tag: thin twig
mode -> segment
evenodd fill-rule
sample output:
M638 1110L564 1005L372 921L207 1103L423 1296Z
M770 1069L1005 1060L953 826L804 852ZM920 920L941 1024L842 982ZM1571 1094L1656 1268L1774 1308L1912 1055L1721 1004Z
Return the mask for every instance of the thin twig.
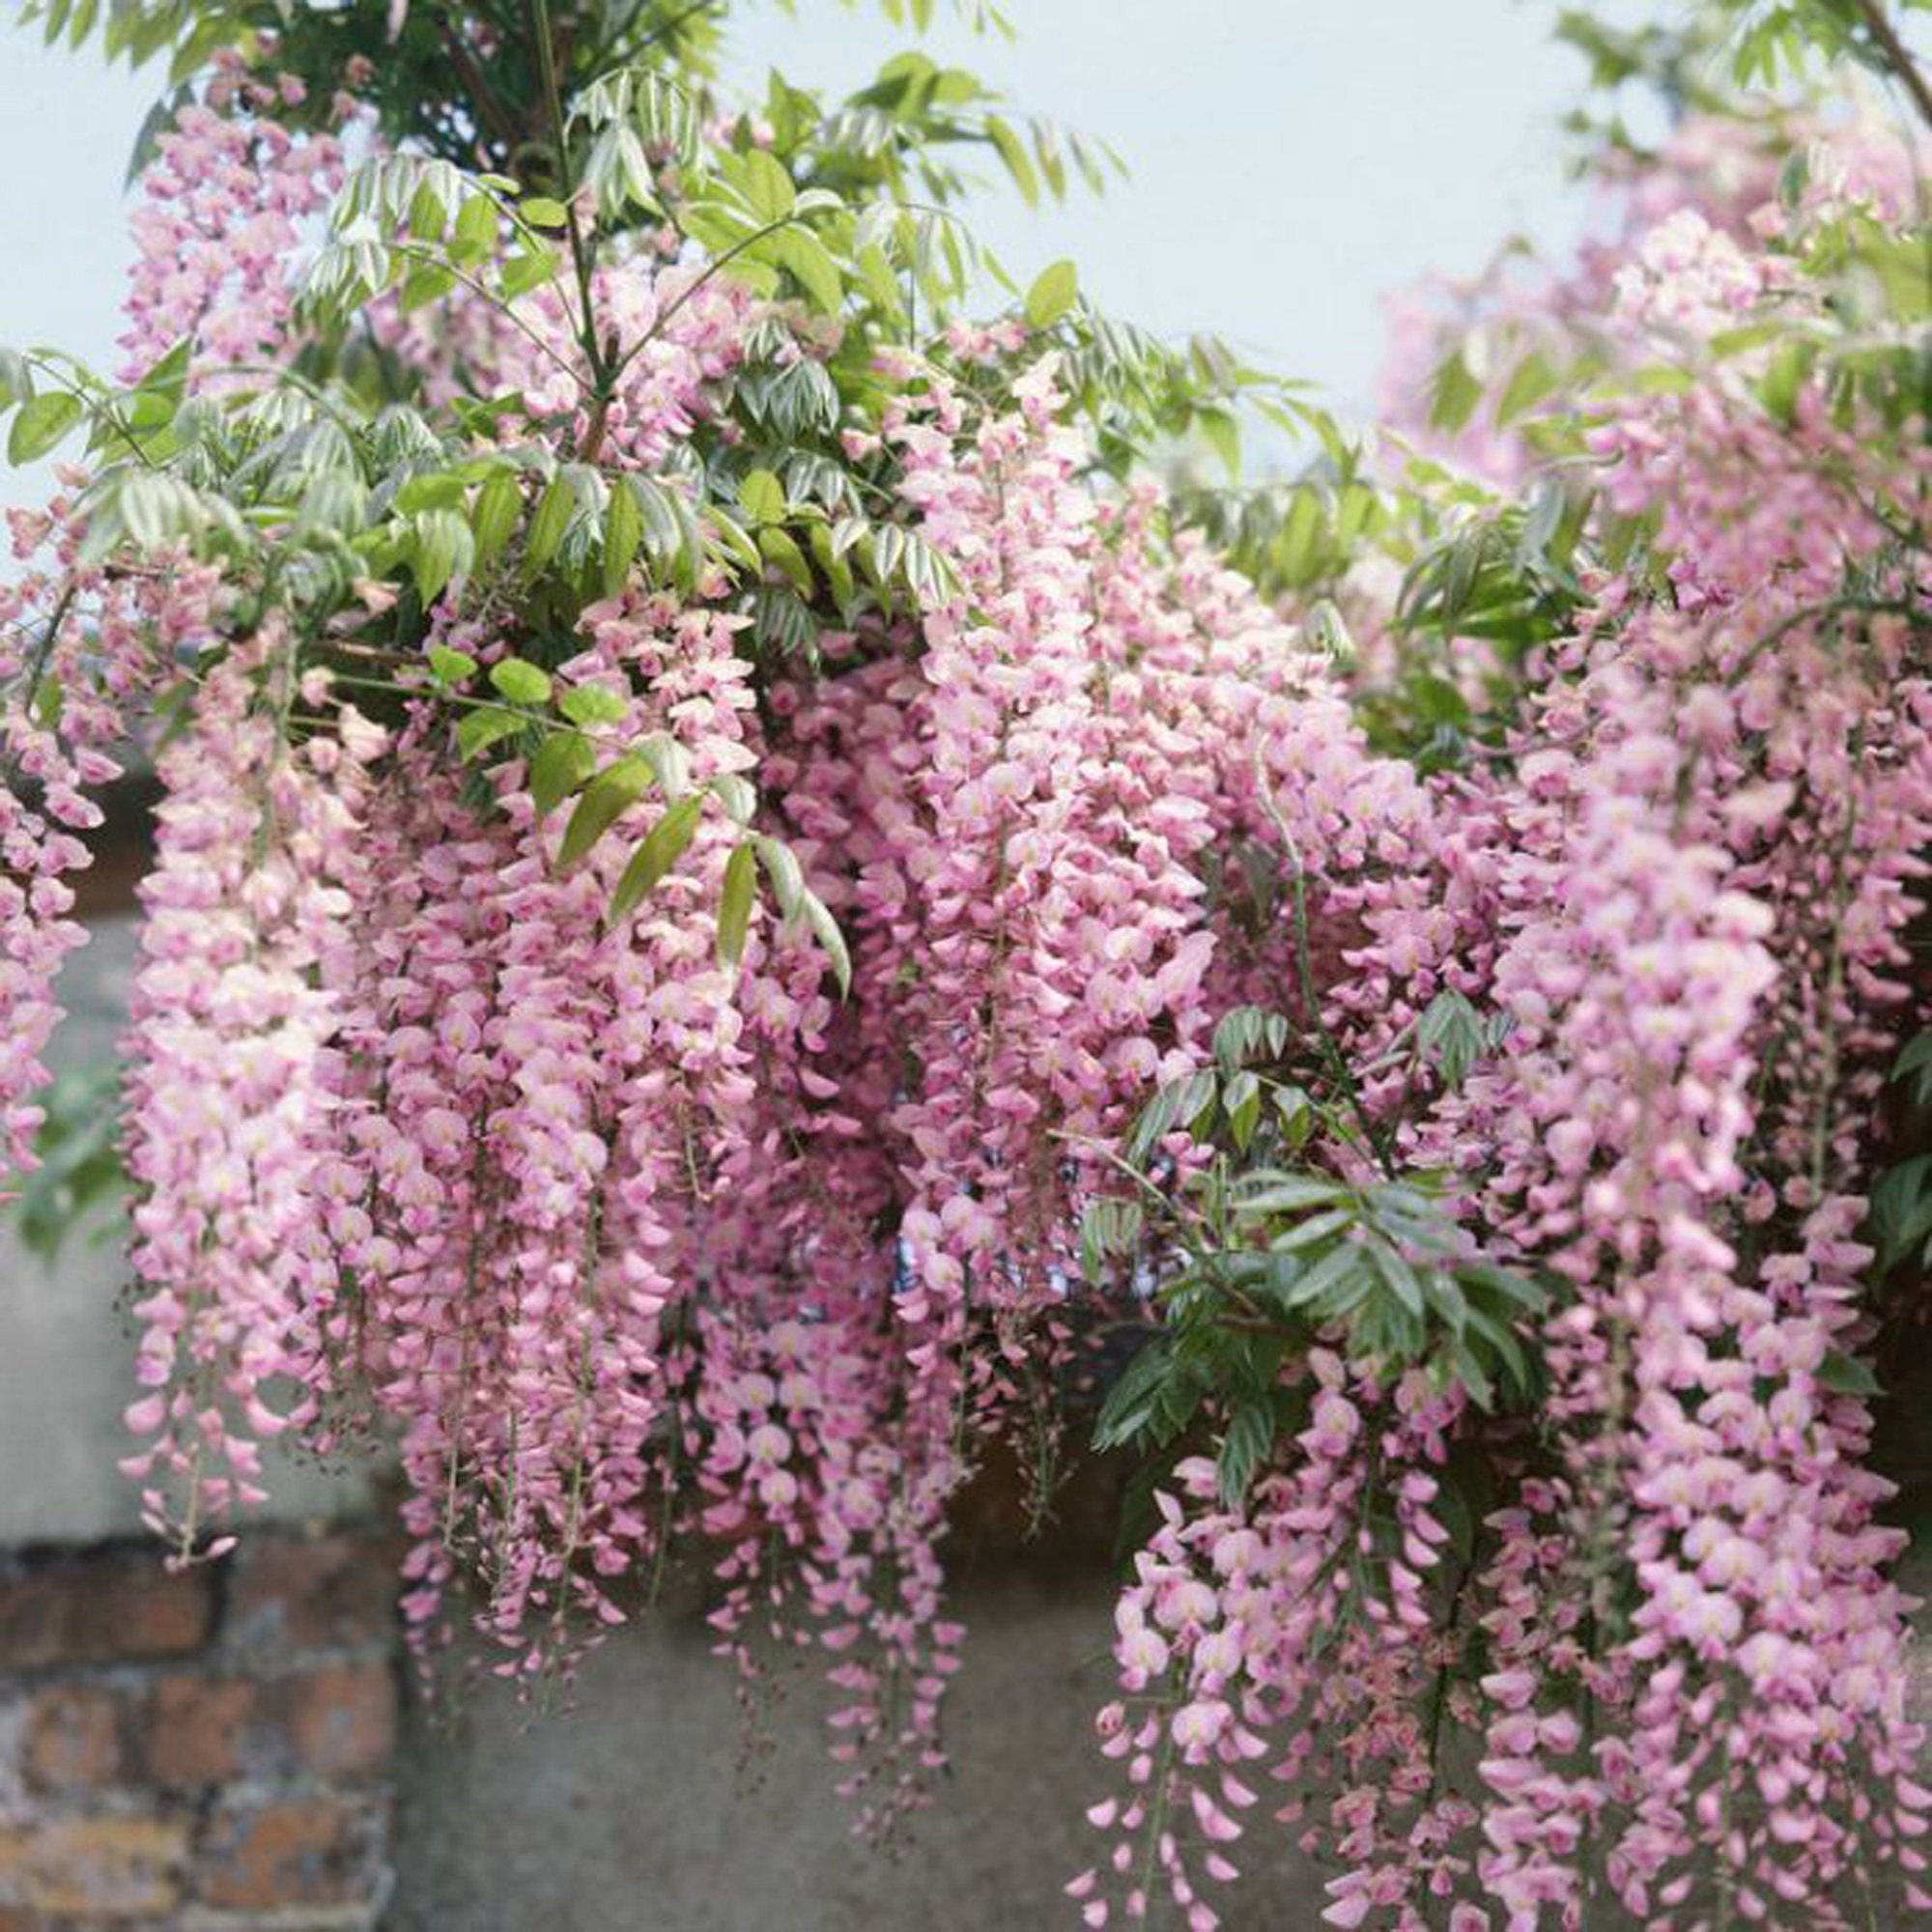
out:
M1888 17L1881 0L1852 0L1852 4L1883 58L1886 67L1906 90L1928 127L1932 127L1932 87Z
M576 185L570 164L566 124L557 73L548 0L529 0L529 15L552 136L557 198L564 206L569 245L579 288L582 327L581 341L600 403L608 396L611 375L598 339L592 295L595 248L584 241L575 205Z

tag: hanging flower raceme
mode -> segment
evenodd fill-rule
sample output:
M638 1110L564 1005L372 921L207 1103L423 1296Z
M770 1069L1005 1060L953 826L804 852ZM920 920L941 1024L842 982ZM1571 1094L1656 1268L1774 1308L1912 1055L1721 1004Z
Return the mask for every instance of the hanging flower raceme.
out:
M1237 1876L1235 1848L1257 1822L1264 1792L1274 1786L1273 1821L1293 1825L1305 1850L1335 1847L1357 1866L1328 1916L1334 1923L1360 1924L1372 1904L1399 1902L1458 1866L1437 1855L1468 1806L1437 1799L1429 1706L1441 1691L1443 1664L1427 1601L1450 1536L1435 1513L1439 1466L1459 1409L1412 1377L1391 1390L1351 1378L1339 1357L1319 1350L1311 1360L1307 1425L1293 1440L1294 1465L1265 1476L1240 1508L1226 1505L1213 1463L1198 1459L1176 1466L1177 1492L1157 1497L1162 1519L1117 1607L1115 1655L1125 1699L1103 1708L1098 1720L1103 1754L1125 1761L1129 1796L1094 1805L1089 1819L1114 1838L1110 1878L1089 1871L1068 1887L1091 1925L1156 1919L1164 1893L1194 1932L1222 1923L1213 1895ZM1362 1591L1368 1571L1383 1573L1386 1597ZM1323 1793L1321 1823L1306 1819L1309 1792Z
M563 854L564 820L540 817L519 766L505 766L492 809L481 815L434 776L396 790L384 838L409 844L411 863L370 905L378 976L361 1048L380 1105L358 1137L370 1233L386 1263L366 1285L361 1315L381 1406L402 1421L414 1534L412 1615L425 1624L459 1553L484 1573L489 1628L516 1652L504 1668L533 1672L568 1659L578 1619L618 1620L604 1582L650 1556L662 1527L649 1503L651 1440L665 1426L664 1319L687 1293L702 1242L706 1187L750 1099L730 972L716 959L712 931L731 833L721 807L696 824L675 872L640 911L609 917L625 863L621 835L649 829L649 804L634 803L581 865ZM635 596L586 611L587 647L558 668L574 689L599 693L620 737L660 735L682 777L679 797L702 809L706 785L743 771L745 677L728 618ZM405 750L427 761L436 744L426 724Z
M62 962L84 938L68 877L91 860L84 836L101 823L100 790L121 775L125 721L177 652L196 649L209 633L218 586L213 573L176 558L140 573L117 576L79 560L87 524L76 495L62 494L44 514L13 513L11 526L15 572L0 593L0 1173L23 1174L37 1165L33 1140L43 1115L35 1098L48 1077L41 1058L61 1013L53 991ZM76 493L84 478L70 472L64 480Z
M292 77L270 87L234 71L211 86L208 99L182 105L141 176L143 201L129 219L137 253L124 308L128 327L121 338L127 381L137 381L181 342L191 344L191 367L202 380L228 372L245 378L289 355L305 226L327 208L345 178L342 145L333 134L293 132L275 118L275 107L299 103L302 84Z
M383 752L383 734L345 712L335 731L291 748L282 722L295 703L325 700L326 673L297 678L291 634L270 621L209 670L193 728L162 755L157 866L142 889L146 915L128 1046L128 1170L138 1191L133 1262L141 1283L139 1378L150 1391L128 1410L128 1423L148 1444L127 1466L145 1481L144 1514L191 1556L205 1525L262 1496L259 1444L287 1429L292 1408L323 1374L319 1325L335 1301L341 1262L321 1208L320 1179L351 1105L339 1041L355 969L348 915L355 899L362 766Z
M904 494L921 509L923 534L960 572L960 599L926 615L917 686L905 694L924 753L904 794L872 807L888 825L899 876L889 887L896 915L875 971L895 974L913 948L923 961L916 993L903 1002L920 1085L893 1122L913 1149L915 1199L902 1225L911 1277L901 1316L957 1337L969 1314L1041 1307L1066 1260L1065 1168L1082 1157L1079 1143L1118 1122L1142 1078L1196 1037L1207 1017L1196 997L1212 941L1198 925L1198 883L1169 853L1143 843L1110 793L1117 727L1103 707L1090 600L1095 563L1090 501L1075 478L1081 443L1053 421L1060 402L1044 364L1018 380L1012 414L971 422L944 381L887 425L905 449Z

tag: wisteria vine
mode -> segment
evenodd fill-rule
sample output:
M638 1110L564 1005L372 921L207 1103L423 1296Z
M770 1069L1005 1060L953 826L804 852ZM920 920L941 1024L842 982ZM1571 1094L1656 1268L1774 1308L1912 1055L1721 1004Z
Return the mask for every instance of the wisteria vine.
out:
M265 1490L265 1444L392 1452L405 1486L405 1619L427 1662L471 1619L497 1672L528 1685L565 1675L677 1557L708 1569L713 1632L751 1703L779 1658L821 1652L839 1778L876 1833L928 1803L964 1633L945 1602L948 1512L995 1447L1025 1464L1037 1520L1090 1432L1134 1457L1151 1499L1116 1613L1098 1857L1067 1889L1084 1922L1215 1924L1246 1842L1272 1825L1324 1865L1335 1926L1846 1925L1931 1905L1893 1492L1874 1447L1873 1367L1923 1321L1895 1269L1932 1227L1897 1162L1924 1128L1891 1076L1926 1065L1925 886L1932 844L1932 447L1923 390L1925 145L1880 107L1696 105L1660 153L1612 156L1604 230L1570 270L1496 276L1405 320L1384 434L1356 440L1212 344L1178 355L1097 314L1060 264L988 326L961 319L974 270L946 145L976 140L1027 185L1062 155L915 59L845 115L781 82L756 113L719 104L711 18L666 17L646 58L605 64L589 9L355 7L310 21L210 8L206 74L147 158L118 385L46 351L0 359L16 458L91 432L45 511L17 516L0 619L7 788L0 795L0 1113L7 1162L30 1187L58 973L100 798L132 758L161 784L122 1099L140 1340L128 1467L176 1561L219 1556ZM1223 450L1238 411L1315 430L1326 451L1306 476L1247 495L1155 483L1141 453L1189 432ZM113 31L168 42L178 11L132 8ZM454 117L424 107L445 58L469 91Z

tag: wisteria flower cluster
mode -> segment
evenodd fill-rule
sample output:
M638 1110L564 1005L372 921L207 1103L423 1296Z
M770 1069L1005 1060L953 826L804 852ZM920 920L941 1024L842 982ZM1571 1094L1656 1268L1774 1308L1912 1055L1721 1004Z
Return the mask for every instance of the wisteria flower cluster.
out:
M1405 335L1433 376L1380 440L1356 439L1212 343L1178 354L1097 313L1059 263L991 324L963 319L976 270L949 153L973 141L1030 188L1063 154L914 55L846 113L780 82L755 115L720 104L709 10L669 14L638 55L596 8L416 9L210 9L193 88L147 160L118 385L43 351L0 359L16 457L90 435L44 513L14 518L14 573L0 595L0 1148L29 1188L76 871L124 765L149 760L161 788L122 1099L139 1349L128 1467L174 1561L219 1557L266 1489L265 1444L392 1454L403 1478L404 1617L427 1667L471 1624L494 1669L529 1689L570 1674L673 1560L696 1560L749 1711L781 1661L818 1657L840 1784L877 1833L929 1802L962 1643L942 1560L951 1510L991 1456L1018 1458L1037 1521L1087 1436L1136 1458L1151 1502L1117 1605L1094 1863L1066 1888L1085 1923L1217 1925L1252 1839L1273 1829L1324 1867L1326 1923L1501 1932L1605 1924L1851 1926L1931 1906L1896 1525L1873 1376L1923 1321L1901 1280L1932 1227L1920 1118L1890 1076L1927 1065L1921 946L1932 838L1932 445L1922 386L1924 147L1863 112L1732 117L1705 99L1659 156L1615 157L1609 224L1572 270L1490 282ZM1143 450L1193 433L1223 449L1239 410L1314 429L1325 452L1308 474L1218 505L1151 481ZM168 43L183 10L130 9L113 31Z

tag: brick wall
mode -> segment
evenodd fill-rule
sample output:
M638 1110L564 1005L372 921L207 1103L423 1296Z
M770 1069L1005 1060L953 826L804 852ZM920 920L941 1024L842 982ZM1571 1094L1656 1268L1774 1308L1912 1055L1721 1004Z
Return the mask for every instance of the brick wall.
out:
M170 1574L149 1541L0 1558L0 1932L359 1932L376 1925L391 1889L397 1699L394 1547L384 1536L343 1531L311 1537L257 1532L224 1562Z

